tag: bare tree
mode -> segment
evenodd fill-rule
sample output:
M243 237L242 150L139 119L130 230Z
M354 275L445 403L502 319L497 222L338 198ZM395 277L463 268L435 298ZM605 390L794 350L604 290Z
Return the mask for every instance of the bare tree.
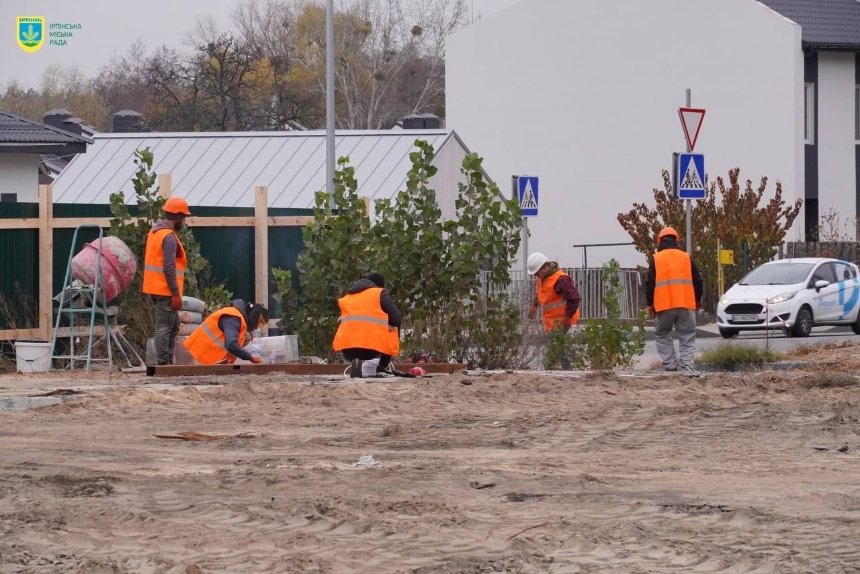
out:
M115 112L124 109L132 109L142 113L146 110L148 101L152 96L147 79L147 68L149 57L145 44L139 39L133 43L125 54L112 56L108 63L102 66L93 80L93 85L96 91L111 111Z
M260 68L269 74L272 91L260 112L267 114L266 123L269 129L288 130L320 125L325 117L324 101L313 78L298 63L294 53L294 39L299 2L288 3L269 0L247 0L235 11L234 20L242 41L255 48L258 58L264 59L266 64Z
M40 122L46 112L55 108L64 108L98 129L103 129L109 125L110 113L99 95L90 82L77 67L62 67L56 64L48 67L43 74L39 89L24 89L14 82L8 85L0 97L0 109Z
M467 20L464 0L430 0L429 5L414 5L408 15L404 15L400 0L342 0L335 15L336 101L339 126L354 129L377 129L391 126L400 114L429 110L444 91L444 39ZM324 93L325 63L325 8L319 4L305 3L297 17L295 44L296 57L302 66L314 74L320 90ZM400 101L398 95L413 93L416 99L408 102ZM408 89L409 84L420 88Z

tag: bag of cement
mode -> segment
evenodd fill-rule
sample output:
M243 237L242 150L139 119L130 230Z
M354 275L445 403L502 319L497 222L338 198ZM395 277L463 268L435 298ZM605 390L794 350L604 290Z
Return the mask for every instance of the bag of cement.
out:
M199 299L193 297L187 296L182 296L182 305L180 310L185 311L189 311L203 314L205 311L206 303Z
M182 310L178 312L180 323L198 324L202 323L202 313Z
M180 323L178 335L183 336L187 336L191 334L199 325L194 323Z

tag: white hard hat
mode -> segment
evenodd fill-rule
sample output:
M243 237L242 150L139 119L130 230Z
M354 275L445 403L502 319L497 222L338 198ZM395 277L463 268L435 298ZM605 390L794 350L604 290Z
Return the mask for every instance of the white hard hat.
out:
M549 261L548 257L544 254L540 252L533 252L528 256L527 263L527 269L529 274L533 275L545 264Z

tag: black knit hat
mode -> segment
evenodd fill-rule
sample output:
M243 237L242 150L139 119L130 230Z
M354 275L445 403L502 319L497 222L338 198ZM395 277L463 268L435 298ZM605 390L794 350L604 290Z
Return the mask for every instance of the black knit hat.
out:
M373 282L377 287L384 288L385 286L385 279L381 274L374 272L367 274L364 278L369 280Z

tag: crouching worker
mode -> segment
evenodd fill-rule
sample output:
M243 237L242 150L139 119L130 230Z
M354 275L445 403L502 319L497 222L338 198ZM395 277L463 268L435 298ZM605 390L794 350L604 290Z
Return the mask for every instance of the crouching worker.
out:
M198 364L208 365L213 364L233 363L237 359L259 363L263 362L260 357L253 356L242 347L252 336L252 332L268 323L270 312L262 305L237 299L231 302L231 306L217 310L207 317L183 343L186 348Z
M342 353L345 359L351 362L350 376L354 378L362 378L362 361L380 358L376 371L381 374L394 374L391 358L399 353L399 331L403 317L385 288L385 279L378 273L371 273L351 284L345 295L338 300L341 314L337 331L333 341L333 349Z

